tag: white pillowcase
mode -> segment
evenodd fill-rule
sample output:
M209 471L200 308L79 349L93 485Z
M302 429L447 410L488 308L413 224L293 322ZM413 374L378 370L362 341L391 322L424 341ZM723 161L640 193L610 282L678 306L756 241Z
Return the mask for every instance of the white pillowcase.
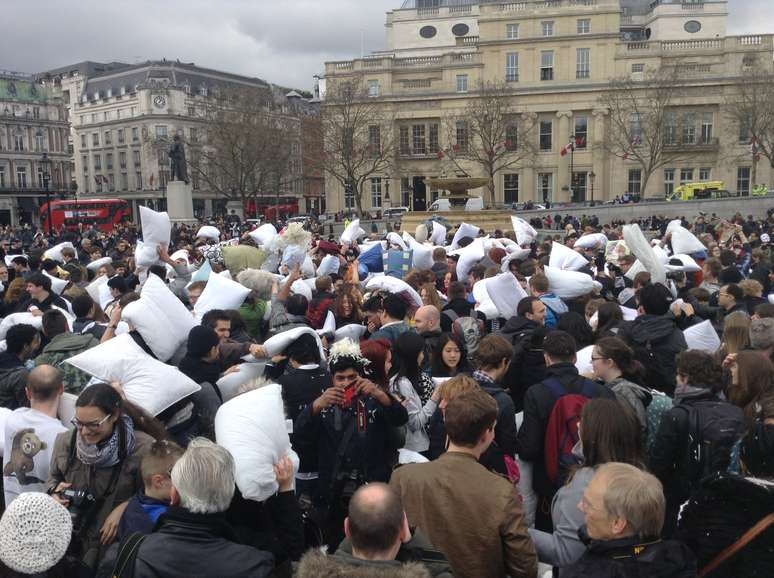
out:
M72 426L71 420L74 418L77 398L78 396L72 393L64 392L60 398L57 416L62 424L67 428L71 428Z
M55 277L44 271L43 274L51 280L52 291L60 296L70 281L65 280Z
M228 374L218 380L217 385L224 402L229 400L236 396L241 386L256 378L261 377L264 373L266 362L257 362L255 363L243 363L239 366L239 370Z
M310 327L296 327L280 333L266 340L263 345L269 357L282 354L286 348L303 335L308 334L313 335L318 346L321 360L325 360L325 353L319 336L315 330Z
M340 242L343 244L350 244L355 241L360 237L365 235L365 231L360 228L360 219L354 219L347 227L343 232L340 238Z
M270 384L257 389L247 392L223 404L218 410L215 420L216 442L231 453L235 462L235 478L236 484L245 499L263 502L277 492L278 486L273 468L284 456L289 456L293 462L294 472L298 470L299 458L291 448L287 428L280 385Z
M106 383L119 382L127 398L155 416L184 398L200 390L200 386L176 368L151 357L139 346L128 333L116 337L73 357L69 358L65 362Z
M537 232L528 222L521 218L516 216L511 217L512 224L516 237L517 243L521 246L530 245L537 237Z
M321 261L316 273L317 276L323 276L338 273L340 265L340 261L336 255L326 255Z
M234 281L219 275L210 275L209 279L205 288L202 292L194 308L194 312L199 319L207 312L213 309L238 309L250 293L249 289Z
M430 236L430 241L435 245L441 246L445 245L446 239L446 228L442 225L436 221L432 221L432 232Z
M721 342L709 319L688 328L683 331L686 342L689 349L701 350L714 355L721 346Z
M593 345L590 345L576 352L576 359L575 366L581 375L587 375L593 373L592 357Z
M607 245L608 239L604 234L600 233L593 233L591 234L583 235L574 242L574 247L583 248L587 248L592 249L601 245Z
M183 343L185 343L191 330L197 323L193 316L157 275L150 275L142 288L140 299L127 304L122 311L122 318L133 325L140 334L148 346L161 361L168 361Z
M254 230L249 232L249 236L259 245L268 246L277 235L277 231L273 224L267 223Z
M103 257L91 262L86 265L87 269L95 272L99 270L99 268L105 265L112 264L112 259L109 257Z
M335 331L334 343L345 339L349 339L356 343L360 341L362 337L365 333L367 328L363 325L357 324L349 324L344 326L343 326Z
M9 408L0 407L0 456L4 455L5 429L5 425L6 421L12 412Z
M201 227L197 233L196 237L201 237L211 239L217 243L220 239L220 232L215 226L206 225Z
M485 257L484 240L480 238L476 238L472 243L459 251L459 258L456 269L458 280L463 283L467 281L470 269Z
M31 325L38 330L42 330L42 316L35 316L29 312L21 312L8 315L0 321L0 340L4 340L8 331L12 326L20 324L26 324Z
M672 248L675 254L690 254L708 250L706 248L696 236L688 230L681 226L673 228L671 239Z
M412 252L412 266L417 269L422 270L428 270L432 268L433 264L433 247L421 244L408 233L404 231L403 236L403 240Z
M64 259L62 255L62 249L67 248L75 249L71 242L62 242L47 250L43 255L44 259L51 259L56 261L60 263L64 263Z
M549 266L559 269L566 270L576 271L588 265L588 260L574 250L559 242L553 242L551 246L551 251L549 261Z
M461 239L465 237L476 239L479 233L480 229L479 227L464 222L460 224L460 225L453 238L450 246L453 251L459 248L458 244Z
M139 207L143 238L142 245L138 244L135 254L136 263L138 267L148 267L154 264L158 261L158 255L157 250L160 245L166 248L169 246L171 234L171 223L167 212L156 212L144 206Z
M519 302L524 298L528 296L519 283L515 276L510 273L502 273L484 280L486 290L491 300L497 308L500 317L507 319L517 315L517 309Z
M677 254L672 256L672 259L678 259L683 265L672 265L666 264L665 268L670 271L697 272L703 270L690 255L684 254Z
M652 283L666 284L666 269L654 251L652 246L647 240L637 224L623 226L624 238L627 246L642 264L646 271L650 271Z
M371 277L366 284L366 289L373 291L377 289L387 291L394 294L398 294L404 292L408 294L417 307L421 307L423 303L421 298L415 290L403 280L394 277L383 275Z
M575 271L561 270L546 265L544 272L549 282L550 290L557 296L562 299L572 299L589 293L595 289L601 289L601 284L597 282L590 276L584 273Z

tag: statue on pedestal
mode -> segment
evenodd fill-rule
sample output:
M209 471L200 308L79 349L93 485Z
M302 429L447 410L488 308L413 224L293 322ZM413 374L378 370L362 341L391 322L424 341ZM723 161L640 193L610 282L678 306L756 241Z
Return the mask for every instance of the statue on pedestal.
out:
M188 184L187 166L184 147L179 135L174 135L173 142L168 151L168 156L170 157L171 173L171 181L180 180Z

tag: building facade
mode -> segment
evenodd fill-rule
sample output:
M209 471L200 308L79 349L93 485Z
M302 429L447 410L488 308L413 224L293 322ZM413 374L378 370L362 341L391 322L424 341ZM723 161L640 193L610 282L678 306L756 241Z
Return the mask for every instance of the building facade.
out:
M0 71L0 221L2 225L38 222L39 210L46 202L46 188L53 199L70 192L72 177L70 154L68 147L69 124L61 90L42 85L29 75Z
M500 0L407 0L401 8L388 13L386 24L388 49L358 60L326 63L325 82L328 92L338 82L358 80L371 98L381 101L396 115L394 131L400 140L391 170L372 179L372 188L379 191L393 183L391 205L423 210L440 194L426 189L423 179L442 175L450 170L439 159L439 150L455 145L453 131L443 130L449 119L460 116L482 82L504 86L518 116L532 122L535 153L528 159L495 175L495 206L527 201L574 202L609 200L626 192L661 198L681 183L720 179L731 192L748 193L754 184L749 139L728 114L729 101L744 71L756 67L772 70L773 35L727 36L728 5L726 1L616 0L527 0L507 2ZM636 161L604 152L603 144L610 127L610 114L599 102L613 78L643 79L651 70L676 69L683 85L671 109L678 132L672 146L680 146L684 157L672 166L660 167L646 182ZM340 185L328 178L328 206L330 211L349 210L354 204ZM369 210L385 209L385 195L363 192L363 204ZM757 166L757 183L772 183L774 174L764 161ZM480 166L463 164L473 176L483 176ZM561 154L570 141L577 143L571 154Z
M166 185L171 176L167 150L176 134L188 145L189 177L192 186L195 215L202 217L224 212L226 208L247 209L248 213L279 202L304 204L304 181L302 171L303 142L301 130L301 118L317 109L297 94L284 91L262 80L199 67L192 64L164 60L132 65L117 63L81 63L42 74L45 83L61 87L70 111L74 175L79 197L118 197L130 201L136 216L138 205L146 205L158 210L166 209ZM273 104L270 114L280 118L293 137L292 156L287 174L278 190L251 191L245 207L208 187L191 156L206 137L208 100L223 90L237 90L241 88L252 90Z

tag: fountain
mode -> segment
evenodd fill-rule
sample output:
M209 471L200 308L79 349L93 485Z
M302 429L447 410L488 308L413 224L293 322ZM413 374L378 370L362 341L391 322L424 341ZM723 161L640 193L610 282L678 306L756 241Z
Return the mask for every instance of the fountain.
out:
M449 199L452 210L464 210L467 200L473 197L467 191L485 186L489 183L489 178L461 177L456 177L446 178L442 177L440 178L433 178L425 180L426 185L432 189L439 189L449 192L441 197Z

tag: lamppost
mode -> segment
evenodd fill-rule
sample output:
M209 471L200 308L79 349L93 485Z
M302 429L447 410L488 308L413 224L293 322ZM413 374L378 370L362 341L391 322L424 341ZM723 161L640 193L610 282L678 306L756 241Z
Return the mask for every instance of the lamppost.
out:
M594 200L594 184L596 175L594 171L592 170L589 174L590 183L591 187L591 193L590 206L594 206L595 205Z
M52 236L52 228L51 203L49 188L49 168L51 162L46 151L41 156L40 164L42 169L42 176L47 208L47 230L49 238Z
M570 172L570 202L575 202L574 193L574 161L575 139L575 134L570 135L570 153L571 157Z
M390 177L386 177L385 184L385 200L386 208L391 208L391 200L389 192L390 188Z

